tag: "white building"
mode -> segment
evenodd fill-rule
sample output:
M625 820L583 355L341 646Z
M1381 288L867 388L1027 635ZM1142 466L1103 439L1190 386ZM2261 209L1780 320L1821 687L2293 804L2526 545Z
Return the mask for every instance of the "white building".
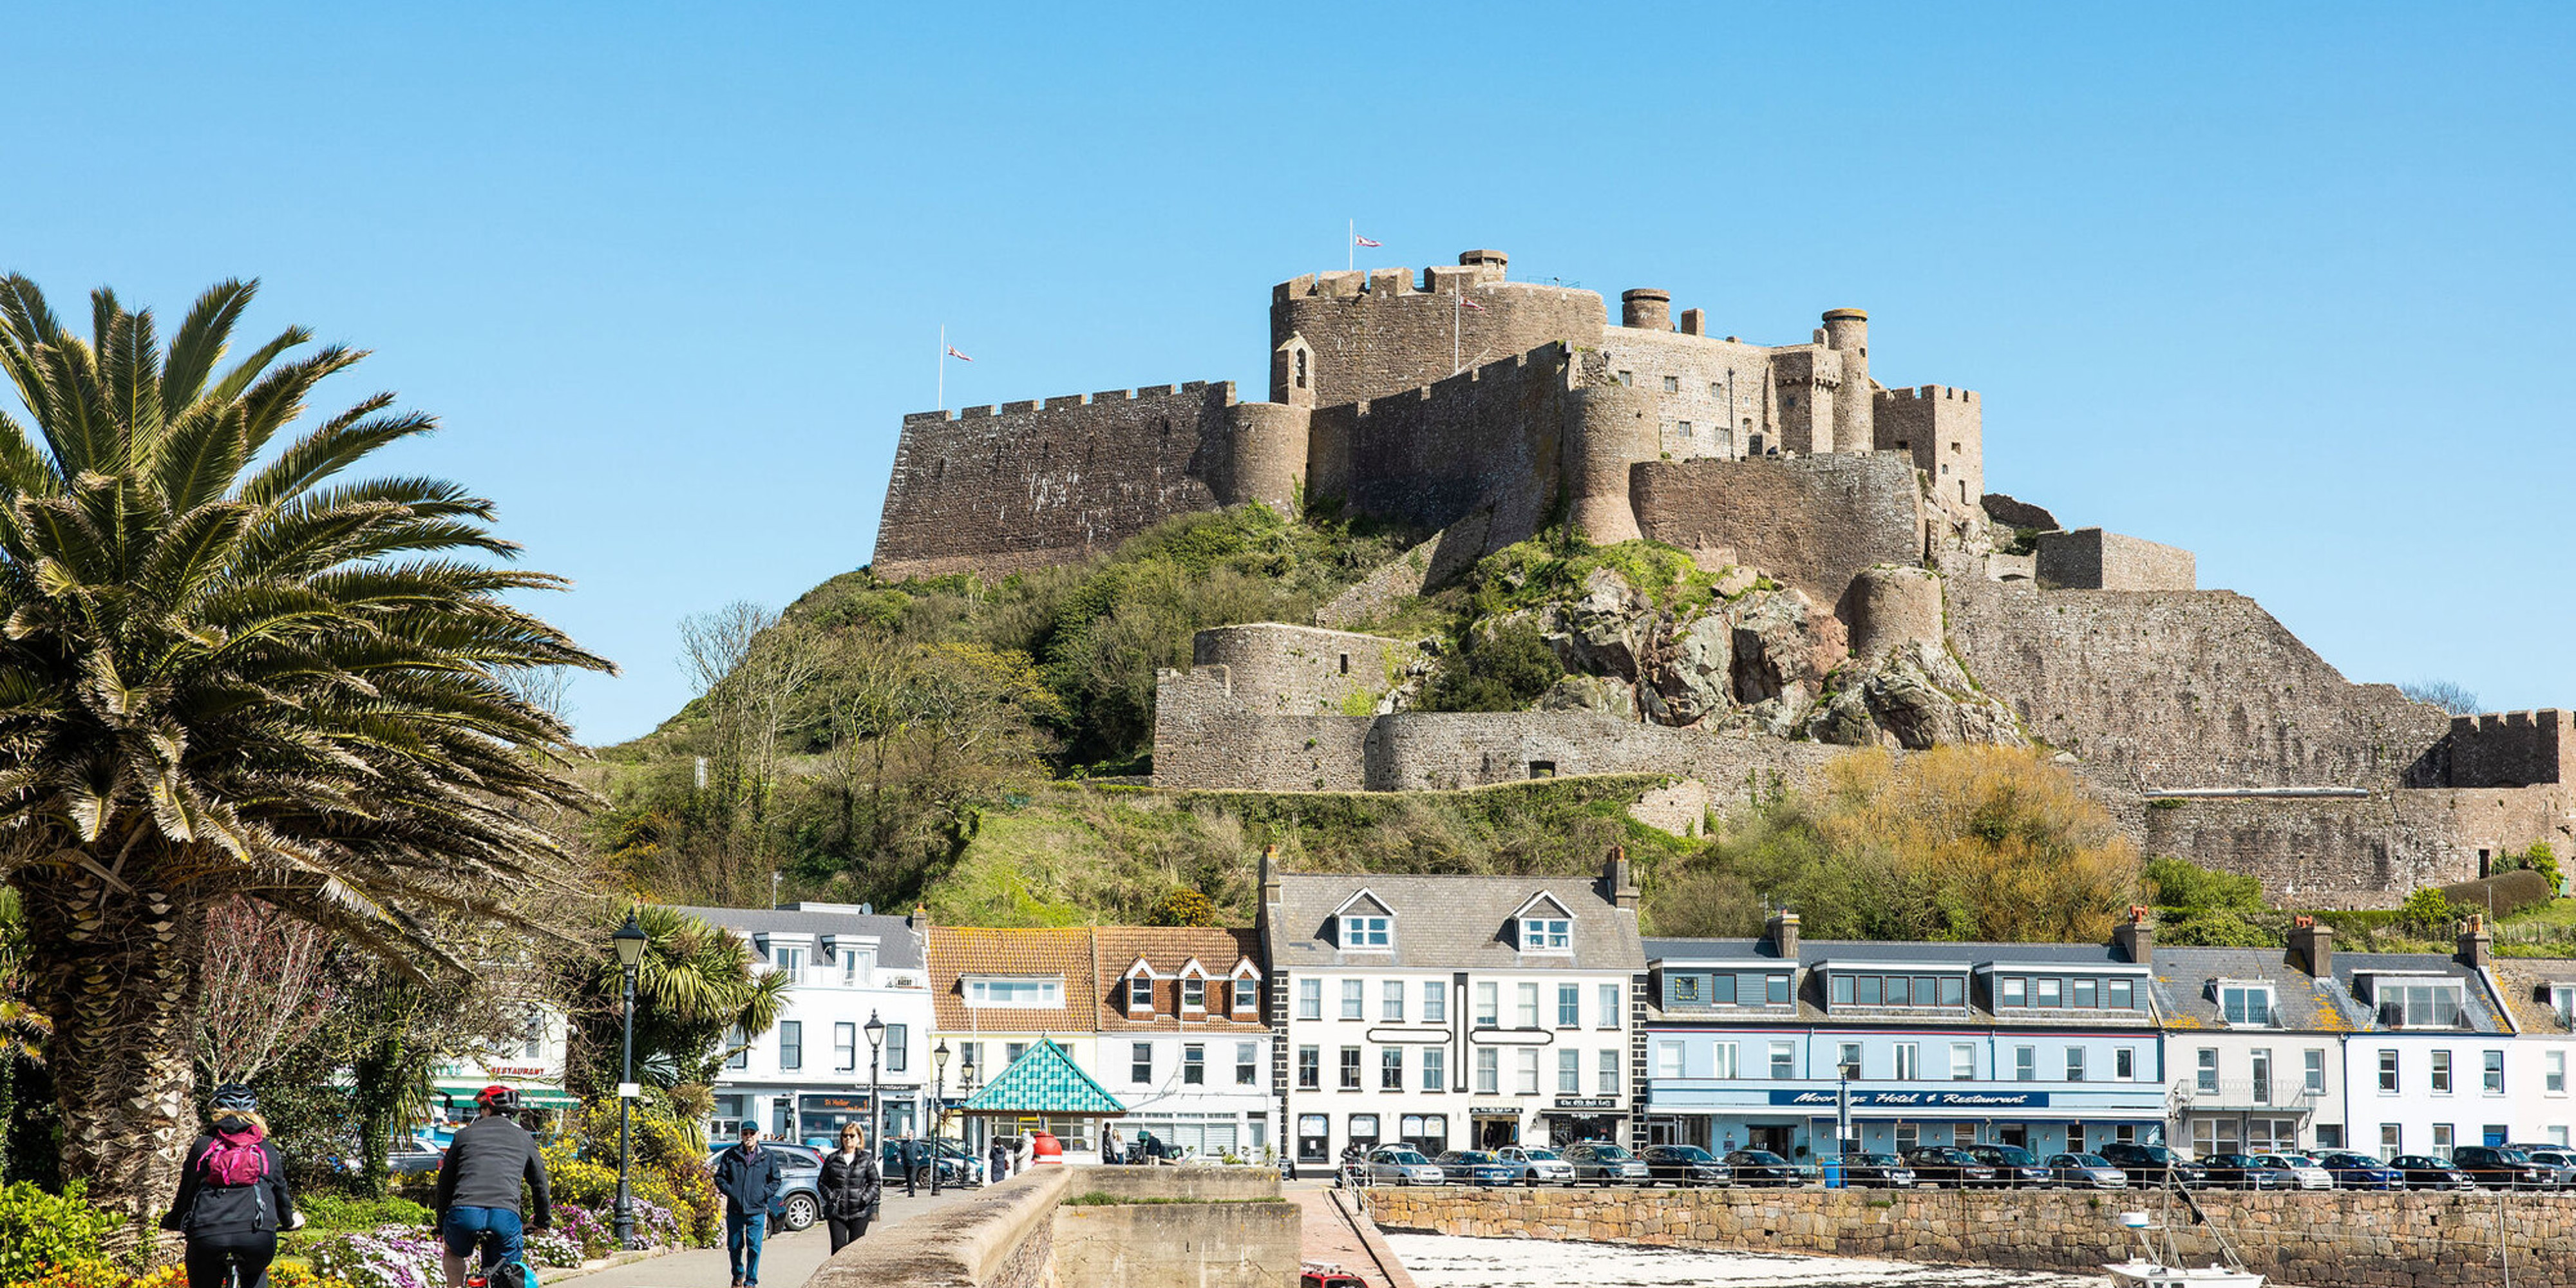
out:
M550 1112L575 1107L579 1102L562 1088L566 1068L569 1022L563 1009L543 1002L528 1008L519 1032L474 1053L435 1065L432 1071L432 1097L428 1134L441 1142L476 1115L475 1098L486 1086L503 1085L516 1089L525 1108Z
M758 969L786 974L792 982L780 1022L767 1034L727 1039L735 1049L718 1072L710 1140L730 1141L741 1122L754 1122L774 1137L828 1147L843 1122L870 1120L872 1085L882 1097L882 1131L891 1137L923 1126L932 1079L933 1006L922 936L910 918L872 914L860 906L804 902L777 909L680 908L683 912L735 932L749 943ZM867 1025L872 1018L883 1025L881 1043L871 1046Z
M2349 1144L2385 1158L2400 1153L2447 1156L2455 1147L2516 1141L2517 1101L2527 1089L2515 1080L2509 1051L2517 1044L2490 974L2492 941L2474 917L2455 955L2360 953L2333 954L2329 945L2316 948L2317 975L2331 975L2355 1031L2345 1038L2344 1062Z
M2197 1154L2376 1148L2376 1141L2353 1136L2349 1124L2344 1042L2361 1018L2332 972L2331 935L2325 928L2303 925L2293 933L2289 952L2270 948L2168 947L2156 950L2154 962L2165 1019L2165 1065L2172 1081L2173 1141ZM2325 963L2322 974L2310 969L2311 952Z
M2576 1063L2576 962L2560 959L2497 958L2491 971L2502 993L2507 1016L2517 1030L2508 1052L2508 1086L2513 1089L2513 1143L2571 1145L2571 1128L2576 1128L2576 1098L2570 1094L2570 1065Z
M1088 1072L1131 1111L1115 1123L1131 1149L1144 1132L1192 1156L1259 1160L1276 1144L1278 1107L1272 1082L1272 1038L1264 1017L1259 935L1254 930L1104 926L1095 932L1095 954L1101 973L1097 1062Z
M1614 852L1601 880L1523 877L1288 874L1262 863L1260 926L1272 976L1271 1021L1283 1036L1277 1068L1292 1159L1300 1165L1330 1164L1346 1145L1406 1141L1426 1151L1599 1139L1628 1142L1637 1096L1639 1019L1645 963L1626 860Z
M1115 1096L1103 1069L1097 1035L1101 1014L1101 968L1093 931L1087 927L990 928L937 926L927 928L933 997L936 1007L935 1040L953 1052L944 1080L947 1102L962 1105L976 1085L991 1083L1043 1039L1054 1041L1084 1074ZM1046 1131L1061 1142L1069 1161L1097 1161L1099 1118L1038 1113L1024 1117L971 1119L946 1124L945 1133L980 1151L990 1136Z

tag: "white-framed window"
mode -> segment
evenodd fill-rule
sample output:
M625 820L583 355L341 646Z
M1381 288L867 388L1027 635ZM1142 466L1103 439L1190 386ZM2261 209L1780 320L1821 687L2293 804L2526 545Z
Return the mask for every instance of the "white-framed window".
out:
M2272 1103L2271 1086L2272 1052L2268 1049L2259 1049L2249 1052L2252 1088L2251 1092L2254 1103L2267 1105Z
M2194 1089L2196 1094L2213 1096L2217 1094L2219 1082L2219 1051L2213 1048L2199 1048L2196 1053L2196 1064Z
M1580 985L1565 983L1557 986L1557 1027L1561 1029L1580 1028Z
M1129 977L1126 982L1128 1009L1130 1016L1150 1016L1154 1010L1152 978L1148 975L1138 974Z
M2383 1094L2394 1094L2398 1092L2400 1072L2399 1053L2393 1049L2385 1049L2379 1052L2377 1064L2377 1088Z
M2086 1077L2086 1049L2079 1045L2070 1045L2066 1050L2066 1082L2083 1082Z
M908 1024L886 1024L885 1029L884 1069L889 1073L901 1073L909 1070Z
M1525 1030L1540 1028L1539 986L1535 983L1522 983L1517 986L1517 1007L1518 1027Z
M1521 922L1521 945L1524 952L1562 953L1571 951L1571 919L1560 917L1524 917Z
M1341 980L1340 1018L1346 1020L1360 1020L1365 1018L1365 982L1358 979Z
M1340 918L1341 925L1340 946L1345 950L1382 950L1392 948L1392 918L1382 915L1347 914Z
M1421 1072L1421 1090L1428 1092L1444 1092L1448 1090L1445 1066L1446 1048L1438 1046L1425 1046L1420 1062Z
M2550 987L2549 993L2553 1012L2561 1030L2576 1030L2576 984L2558 984Z
M2227 1022L2232 1027L2269 1027L2272 1021L2274 988L2268 983L2222 981L2216 986L2217 998Z
M869 973L873 971L875 957L874 950L845 946L837 949L836 954L841 970L841 984L845 987L858 987Z
M1779 1039L1770 1041L1768 1050L1769 1060L1769 1077L1775 1080L1785 1080L1794 1077L1794 1044L1792 1040Z
M1598 1051L1596 1095L1613 1096L1620 1092L1621 1051L1605 1048Z
M2036 1080L2036 1071L2035 1046L2023 1045L2015 1047L2015 1080L2027 1082Z
M1893 1077L1897 1080L1912 1080L1920 1077L1920 1045L1911 1041L1893 1044L1894 1070Z
M1421 985L1420 1011L1421 1021L1425 1024L1446 1024L1446 1004L1449 986L1446 981L1426 980Z
M2123 1046L2114 1049L2114 1079L2120 1081L2135 1081L2138 1076L2136 1054L2136 1048Z
M1362 1047L1347 1044L1339 1049L1338 1085L1341 1090L1357 1091L1361 1089L1361 1071Z
M1320 1046L1302 1045L1297 1048L1295 1076L1297 1088L1311 1090L1320 1089Z
M840 1022L834 1024L835 1067L837 1071L851 1072L856 1070L856 1053L858 1045L858 1026L854 1023Z
M2487 1049L2482 1052L2481 1088L2485 1095L2502 1095L2505 1091L2504 1051L2500 1049Z
M2445 1050L2430 1051L2430 1089L2437 1094L2448 1094L2453 1091L2452 1052Z
M794 980L801 980L807 957L807 949L801 945L781 945L774 946L771 956L774 969Z
M1387 980L1382 982L1381 995L1381 1020L1389 1022L1401 1022L1405 1019L1406 983L1401 980Z
M1973 1080L1975 1076L1975 1046L1971 1043L1952 1043L1950 1047L1950 1078L1955 1081Z
M1540 1089L1540 1053L1537 1047L1520 1047L1518 1051L1518 1090L1520 1094L1533 1095L1538 1094Z
M1598 986L1598 1006L1596 1018L1596 1026L1603 1029L1615 1029L1620 1027L1623 1019L1622 990L1620 985L1613 983L1605 983Z
M1257 1042L1237 1042L1235 1050L1235 1083L1240 1086L1256 1086L1260 1047Z
M1475 985L1476 1009L1474 1019L1475 1026L1481 1028L1499 1027L1499 985L1495 982L1480 982Z
M2454 1146L2454 1124L2438 1123L2431 1126L2433 1149L2435 1156L2448 1161Z
M1500 1052L1498 1048L1488 1046L1476 1048L1476 1091L1485 1094L1499 1094L1499 1082Z
M1582 1085L1581 1052L1573 1048L1560 1048L1558 1052L1557 1089L1561 1094L1577 1095L1581 1093Z
M2453 1028L2462 1008L2462 989L2457 981L2426 981L2376 979L2370 992L2381 1024L2395 1028Z
M1322 1016L1322 980L1313 978L1304 978L1297 981L1297 1018L1304 1020L1320 1020Z
M978 1008L1058 1009L1063 1006L1061 978L1013 977L970 977L964 980L967 1006Z
M1206 1081L1206 1056L1204 1044L1192 1043L1184 1045L1182 1061L1182 1080L1185 1085L1204 1085Z
M1181 994L1182 1006L1185 1011L1204 1011L1206 982L1202 977L1184 977L1181 984Z
M1686 1076L1686 1049L1683 1041L1658 1041L1656 1051L1656 1077L1676 1079ZM1725 1071L1732 1061L1734 1046L1730 1043L1720 1043L1714 1048L1718 1053L1718 1077L1731 1077L1732 1073Z
M2543 1052L2544 1070L2544 1089L2548 1094L2566 1094L2566 1051L2562 1048L2555 1048Z
M2325 1052L2321 1049L2311 1048L2303 1051L2303 1088L2313 1097L2322 1097L2326 1092Z
M1711 1044L1712 1062L1711 1076L1720 1079L1731 1079L1739 1077L1739 1046L1730 1040ZM1682 1044L1669 1042L1661 1044L1676 1062L1681 1058ZM1677 1073L1668 1076L1682 1076Z
M2008 976L1999 978L2000 998L1999 1005L2015 1007L2025 1006L2027 1002L2027 979L2019 976Z
M1152 1083L1152 1043L1140 1041L1131 1043L1131 1082L1140 1085Z
M1404 1047L1397 1045L1381 1046L1380 1090L1401 1091L1404 1086Z
M1844 1079L1859 1080L1862 1076L1862 1044L1855 1042L1838 1043L1836 1068L1839 1076Z
M2402 1153L2402 1126L2398 1124L2383 1124L2381 1128L2381 1150L2382 1162L2392 1159Z
M1259 985L1251 976L1235 976L1230 983L1230 1001L1233 1013L1239 1018L1257 1016L1259 1004Z

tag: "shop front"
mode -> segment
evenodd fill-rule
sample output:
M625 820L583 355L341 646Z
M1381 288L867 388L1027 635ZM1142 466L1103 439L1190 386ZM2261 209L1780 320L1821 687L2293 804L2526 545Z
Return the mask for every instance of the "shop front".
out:
M1554 1148L1587 1141L1624 1142L1623 1118L1618 1098L1561 1096L1539 1114L1546 1143Z
M1796 1162L1812 1163L1838 1153L1839 1124L1846 1116L1858 1150L1897 1153L1917 1147L1992 1144L2019 1146L2038 1154L2092 1151L2111 1141L2162 1142L2166 1124L2163 1093L2151 1084L2093 1090L1916 1087L1844 1088L1829 1084L1821 1087L1755 1086L1707 1091L1658 1092L1645 1119L1647 1143L1693 1144L1720 1153L1735 1149L1765 1149Z

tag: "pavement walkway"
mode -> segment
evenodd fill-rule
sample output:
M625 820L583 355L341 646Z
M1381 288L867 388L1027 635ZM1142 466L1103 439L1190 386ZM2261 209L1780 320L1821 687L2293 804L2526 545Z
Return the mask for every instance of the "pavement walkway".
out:
M1348 1208L1338 1202L1329 1182L1298 1181L1283 1185L1283 1196L1301 1208L1301 1257L1305 1263L1333 1265L1363 1280L1371 1288L1415 1288L1404 1266L1376 1231L1373 1222L1353 1221Z
M578 1275L557 1272L544 1276L547 1284L578 1282L584 1288L728 1288L731 1279L728 1252L720 1246L709 1249L688 1249ZM801 1232L776 1232L766 1239L760 1269L763 1288L799 1288L830 1255L829 1231L823 1222ZM898 1186L885 1191L880 1220L872 1225L869 1235L977 1191L945 1190L935 1199L925 1187L917 1197L906 1197Z

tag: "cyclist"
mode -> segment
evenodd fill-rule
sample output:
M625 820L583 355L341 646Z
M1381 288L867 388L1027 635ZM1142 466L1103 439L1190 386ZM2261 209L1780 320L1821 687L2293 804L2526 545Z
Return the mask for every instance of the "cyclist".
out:
M278 1152L272 1144L254 1092L248 1086L229 1084L215 1090L211 1103L212 1132L192 1144L174 1204L160 1225L185 1233L184 1262L189 1288L263 1288L280 1232L301 1226Z
M521 1258L525 1228L547 1229L551 1221L551 1200L543 1160L535 1139L510 1116L520 1108L516 1090L495 1084L477 1095L478 1118L457 1132L440 1168L434 1207L443 1242L442 1266L448 1288L464 1288L470 1257L480 1248L486 1270ZM521 1221L521 1182L525 1181L531 1197L530 1221Z

